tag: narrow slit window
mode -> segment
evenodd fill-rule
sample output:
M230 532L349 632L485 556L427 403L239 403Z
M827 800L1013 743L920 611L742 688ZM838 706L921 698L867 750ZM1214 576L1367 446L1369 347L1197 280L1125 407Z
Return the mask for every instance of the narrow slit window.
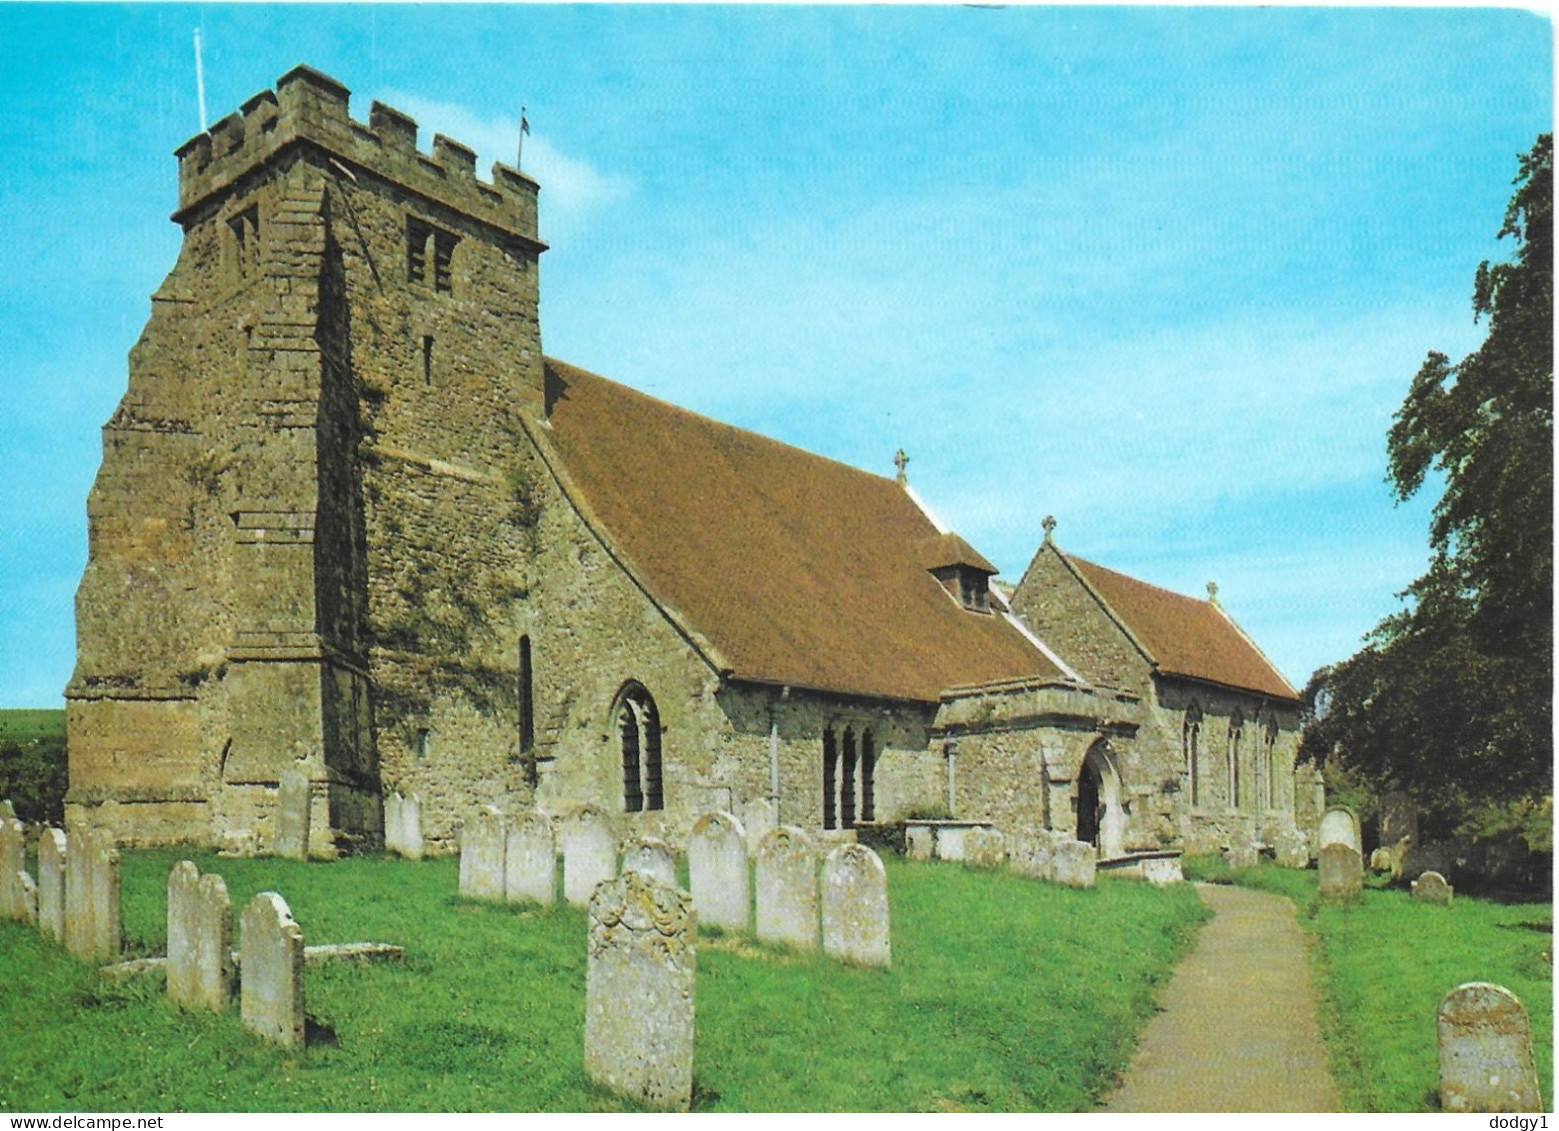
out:
M527 634L520 639L519 652L519 738L521 751L528 753L533 749L535 737L534 730L533 681L531 638Z
M423 336L422 341L422 368L425 385L431 385L433 364L434 340L433 336Z
M430 226L414 218L407 218L407 265L408 279L413 282L423 282L426 276L427 245L432 233Z
M853 730L847 728L844 733L843 742L840 790L840 815L842 828L850 828L856 823L856 800L855 779L857 768L857 756L856 739Z
M836 791L837 755L836 739L831 727L823 732L823 828L834 829L837 825Z
M864 731L861 737L861 768L860 819L864 822L872 822L875 818L875 788L874 777L877 753L873 734L869 729Z

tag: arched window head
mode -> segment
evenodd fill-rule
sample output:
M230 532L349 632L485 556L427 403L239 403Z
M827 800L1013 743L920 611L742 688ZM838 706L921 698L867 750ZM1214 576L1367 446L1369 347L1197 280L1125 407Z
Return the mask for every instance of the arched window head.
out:
M1199 736L1202 720L1202 710L1196 700L1192 700L1185 712L1182 735L1183 759L1188 781L1191 806L1199 805L1201 801L1201 789L1199 759Z
M1231 808L1238 808L1241 800L1241 770L1240 745L1244 724L1243 712L1237 706L1230 717L1227 744L1227 778L1229 791L1228 800Z
M664 805L661 747L661 727L654 699L641 684L634 682L625 685L618 695L615 722L619 737L624 788L624 811L631 812L662 809Z

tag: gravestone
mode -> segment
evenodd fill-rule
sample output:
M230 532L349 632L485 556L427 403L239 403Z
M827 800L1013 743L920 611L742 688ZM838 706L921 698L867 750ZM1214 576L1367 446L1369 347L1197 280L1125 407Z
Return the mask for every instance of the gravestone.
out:
M502 901L505 895L506 818L496 807L488 805L480 807L469 816L460 832L459 894L467 899Z
M1043 833L1033 834L1016 834L1011 839L1010 869L1016 874L1043 880L1052 880L1054 876L1053 842L1049 836Z
M1143 858L1140 866L1143 878L1150 884L1157 886L1184 882L1184 878L1181 857L1178 853Z
M1347 844L1333 842L1323 846L1320 853L1318 868L1318 890L1321 897L1338 898L1348 898L1361 892L1363 875L1362 860L1359 852Z
M1532 1112L1543 1110L1527 1013L1519 999L1506 988L1488 983L1467 983L1446 994L1438 1010L1439 1089L1442 1111L1473 1113Z
M1362 854L1362 841L1358 817L1352 810L1340 807L1333 807L1324 814L1319 827L1318 842L1322 848L1329 844L1337 843L1346 844L1356 852Z
M1240 841L1231 845L1224 853L1224 858L1232 869L1238 870L1255 868L1259 860L1259 852L1256 844L1248 841Z
M1420 902L1449 906L1452 902L1454 890L1441 873L1431 870L1425 872L1416 880L1412 881L1411 888L1412 898Z
M1393 870L1393 853L1389 847L1376 847L1369 856L1369 870L1374 873L1381 874L1388 873Z
M25 871L17 872L17 879L19 890L19 898L22 910L21 920L35 927L38 922L38 891L37 886L31 875Z
M386 849L409 859L421 860L424 853L420 796L413 794L407 798L397 791L384 799L384 833Z
M654 876L660 881L673 887L678 887L675 860L669 845L659 838L645 836L632 841L624 851L621 867L622 871L639 870Z
M65 943L68 950L79 959L90 962L111 961L118 956L121 944L120 913L120 865L112 831L102 828L79 827L70 835L70 850L66 857L65 914Z
M224 1011L231 1001L234 973L232 958L232 906L223 877L213 874L201 875L192 861L179 861L170 872L167 887L167 993L171 1000L185 1008Z
M56 828L46 828L40 836L38 858L39 929L57 942L63 943L65 932L65 874L67 854L67 841L64 832Z
M759 844L754 867L756 898L756 933L760 940L788 944L807 949L817 948L819 923L816 854L810 837L800 827L782 826L769 832Z
M21 920L26 918L21 876L25 869L25 833L23 825L12 817L0 817L0 919L11 920Z
M1295 829L1285 829L1277 834L1274 840L1275 862L1282 867L1302 870L1308 868L1310 861L1309 841L1304 833Z
M267 1041L289 1047L302 1047L305 1040L304 961L304 936L283 898L275 892L259 892L243 910L240 923L240 1012L243 1025Z
M750 874L745 831L740 821L729 813L715 812L703 815L693 826L688 845L689 885L700 923L728 930L745 932L752 928Z
M574 810L564 822L562 828L564 895L567 902L578 907L587 907L597 885L617 875L617 842L606 814L595 806L585 805Z
M891 966L891 953L886 872L880 859L870 848L857 844L845 844L832 849L823 862L821 889L821 912L823 951L830 957L856 965L886 967Z
M273 855L288 859L307 860L310 833L311 784L307 776L296 768L289 768L280 774L273 820Z
M1062 840L1055 845L1053 853L1053 868L1055 882L1077 888L1090 888L1095 887L1097 855L1095 847L1091 844L1072 840Z
M906 854L910 859L928 860L934 857L936 835L931 827L922 825L913 825L908 827L906 834Z
M967 826L943 825L935 827L936 843L935 851L937 859L952 862L963 862L966 853L967 837L969 830Z
M964 853L963 860L966 866L987 869L999 869L1005 864L1007 856L1006 837L996 828L978 827L969 830L964 841Z
M696 920L691 896L641 870L629 869L595 888L590 902L584 1042L584 1070L591 1079L650 1107L686 1111L692 1095L695 1020Z
M507 832L505 855L505 898L510 902L532 901L549 906L556 902L557 868L555 837L552 822L546 815L536 811L521 813L511 822Z

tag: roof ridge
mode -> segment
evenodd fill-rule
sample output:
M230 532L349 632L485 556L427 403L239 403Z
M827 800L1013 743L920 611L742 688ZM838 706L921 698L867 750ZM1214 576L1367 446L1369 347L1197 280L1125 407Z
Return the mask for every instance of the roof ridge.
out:
M1195 597L1170 588L1147 581L1128 573L1073 555L1067 555L1070 559L1081 563L1087 567L1103 571L1176 598L1194 603L1200 606L1218 607L1216 602L1206 599Z

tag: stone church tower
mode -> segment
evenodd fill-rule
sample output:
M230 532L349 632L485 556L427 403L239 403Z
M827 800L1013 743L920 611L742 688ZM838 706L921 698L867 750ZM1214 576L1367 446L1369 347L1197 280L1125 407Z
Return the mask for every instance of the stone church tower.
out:
M430 748L428 718L460 748L460 765L429 779L478 780L522 797L534 781L518 685L528 664L511 612L527 593L535 488L521 416L543 416L544 380L538 321L536 183L513 168L495 164L491 184L477 179L473 151L440 135L420 154L413 120L375 102L366 125L348 117L348 89L303 66L178 150L181 251L130 359L129 389L103 432L103 461L89 498L89 561L77 595L78 665L67 691L71 818L108 824L133 843L181 840L265 849L279 774L297 766L313 781L312 850L379 838L385 760L454 758L454 750Z

